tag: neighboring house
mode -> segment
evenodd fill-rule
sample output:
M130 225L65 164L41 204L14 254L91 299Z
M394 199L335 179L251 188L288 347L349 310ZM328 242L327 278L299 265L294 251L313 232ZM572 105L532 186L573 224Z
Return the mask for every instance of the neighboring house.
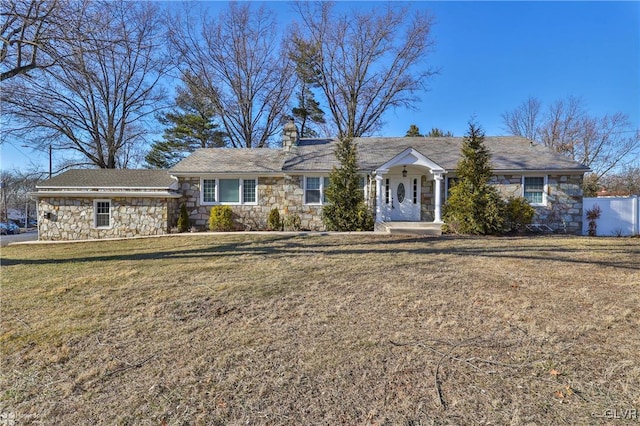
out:
M302 229L324 230L321 215L329 174L333 167L339 166L334 154L337 140L321 139L298 139L296 127L290 122L285 126L282 149L235 149L215 148L198 150L168 171L100 170L69 171L38 186L40 229L40 239L99 238L109 236L147 235L167 233L175 225L180 203L185 203L192 225L205 230L211 207L217 205L231 205L238 229L255 230L265 229L270 209L277 208L282 216L299 215ZM378 225L391 222L442 223L442 211L449 188L456 178L455 169L460 158L463 139L451 137L433 138L418 137L378 138L356 138L363 195L374 213ZM486 137L485 142L492 154L493 182L505 198L525 196L536 209L535 222L569 233L580 233L582 228L582 182L586 167L521 137ZM56 207L69 204L71 199L75 205L80 205L72 215L82 214L83 232L71 232L72 220L61 221L60 215L47 217ZM140 219L149 213L135 213L142 205L160 205L166 210L161 219L155 215L153 230ZM138 182L128 182L126 173L136 173L154 180L157 185L145 187ZM116 176L120 186L101 184L98 177L101 173ZM119 213L122 209L130 212L125 218ZM100 210L109 205L109 216ZM105 193L105 188L117 191L112 195ZM72 172L83 172L80 177Z

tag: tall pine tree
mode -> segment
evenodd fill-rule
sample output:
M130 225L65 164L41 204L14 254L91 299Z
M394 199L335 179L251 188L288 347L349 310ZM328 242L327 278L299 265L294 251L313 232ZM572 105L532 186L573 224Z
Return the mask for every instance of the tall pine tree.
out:
M158 116L158 120L167 127L163 134L162 140L154 142L150 151L145 158L148 167L161 169L170 168L189 154L199 148L210 148L226 146L226 136L215 121L216 115L213 105L201 92L198 87L198 80L192 76L188 75L183 79L185 86L178 89L175 110Z
M456 169L457 181L450 190L450 195L444 210L443 218L449 231L466 234L497 234L503 230L505 204L495 187L489 184L493 173L490 163L491 156L484 142L484 133L476 123L471 122L461 150L462 158L458 163Z
M340 167L334 167L329 176L329 187L325 189L325 193L327 204L323 207L322 216L324 224L329 231L364 231L373 229L374 221L372 213L365 203L363 196L360 177L357 166L357 147L352 138L342 138L338 143L335 154L340 163Z
M319 52L316 44L307 42L293 33L289 42L296 46L289 51L289 57L295 65L296 73L298 80L298 87L296 96L298 100L298 106L292 109L293 118L299 125L301 137L306 138L318 137L319 134L315 126L326 123L324 111L320 108L320 104L315 98L313 90L319 88L319 82L320 74L318 70L311 66L317 59Z

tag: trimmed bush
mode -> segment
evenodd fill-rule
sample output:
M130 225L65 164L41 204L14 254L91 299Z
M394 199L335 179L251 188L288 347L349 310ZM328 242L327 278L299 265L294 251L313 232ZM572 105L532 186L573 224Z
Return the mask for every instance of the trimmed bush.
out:
M180 213L177 222L177 231L181 233L186 232L189 228L189 216L186 207L185 203L182 203L181 207L180 208Z
M300 231L301 229L301 219L299 215L295 213L285 217L284 224L284 226L285 230L294 231Z
M209 220L209 228L211 231L222 232L234 231L234 226L232 218L233 214L230 206L215 206L211 208Z
M282 222L281 221L279 211L277 208L273 208L270 212L268 217L267 224L267 229L270 231L281 231L283 226Z
M518 197L514 198L510 198L507 202L505 208L505 232L514 231L522 231L527 225L531 224L535 213L534 208L530 205L528 200L523 197Z

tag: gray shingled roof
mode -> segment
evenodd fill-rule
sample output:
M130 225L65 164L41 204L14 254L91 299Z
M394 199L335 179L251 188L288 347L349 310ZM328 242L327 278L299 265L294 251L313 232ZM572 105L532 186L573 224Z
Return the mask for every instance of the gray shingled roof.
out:
M226 173L251 174L289 172L326 172L339 164L334 155L336 139L302 139L289 153L279 149L225 149L215 148L198 150L172 168L169 172L177 174L200 174L204 173L221 174ZM407 149L412 148L448 171L456 168L464 138L458 137L429 138L423 137L371 137L355 139L358 146L358 162L360 170L373 171ZM492 166L495 172L520 170L529 171L555 170L585 172L588 168L543 146L533 144L527 139L519 137L485 137L485 143L492 154Z
M161 189L168 189L176 183L176 179L171 177L169 173L165 170L127 169L73 169L57 175L37 186L37 188L44 189L69 188L138 188Z
M271 149L265 148L255 149L213 148L207 149L200 149L196 151L170 169L171 173L179 174L200 173L212 173L216 174L229 173L275 173L282 172L282 168L285 154L282 149Z
M356 138L358 149L358 165L361 170L374 170L407 149L412 148L447 170L454 170L460 157L463 138L457 137L428 138L424 137L409 138L405 137L372 137L370 138ZM588 168L543 146L531 144L529 140L521 137L485 137L485 143L492 155L492 166L495 172L511 170L557 170L587 172ZM338 164L334 154L336 140L306 140L302 139L287 157L284 164L284 171L327 171Z

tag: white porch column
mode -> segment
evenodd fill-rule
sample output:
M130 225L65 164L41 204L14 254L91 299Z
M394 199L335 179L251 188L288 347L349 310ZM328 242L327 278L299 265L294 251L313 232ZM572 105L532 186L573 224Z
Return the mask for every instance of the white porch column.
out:
M441 173L434 173L434 183L435 187L434 194L435 200L434 219L434 223L442 223L441 214L441 206L442 202L441 191L441 184L443 177Z
M383 177L377 173L375 177L376 183L376 213L375 222L383 222L382 215L382 185Z

